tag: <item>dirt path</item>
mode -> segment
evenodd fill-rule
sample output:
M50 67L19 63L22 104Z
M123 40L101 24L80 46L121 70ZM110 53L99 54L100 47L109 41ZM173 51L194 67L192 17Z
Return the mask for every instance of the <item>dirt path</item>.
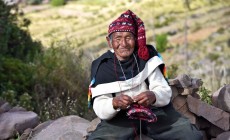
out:
M208 28L203 28L193 33L189 33L187 37L187 39L188 43L200 41L205 39L209 36L214 32L215 32L220 28L218 27L206 27ZM171 39L170 43L171 42L173 44L179 44L179 45L183 44L185 39L184 36L185 35L179 35L181 36Z
M229 26L230 24L230 16L226 16L225 18L221 18L224 13L230 12L230 7L222 7L224 8L215 9L210 12L211 13L197 15L198 18L194 19L193 18L189 18L187 22L189 27L193 28L196 26L200 26L201 29L199 29L196 31L192 32L190 28L188 31L187 40L189 43L194 42L200 41L205 39L215 32L220 28L225 26ZM173 44L179 44L179 45L183 44L185 39L184 36L184 30L185 29L181 28L182 30L183 31L174 36L170 38L170 42ZM210 21L214 15L215 15L217 19L215 20ZM179 24L185 26L182 24L182 23Z

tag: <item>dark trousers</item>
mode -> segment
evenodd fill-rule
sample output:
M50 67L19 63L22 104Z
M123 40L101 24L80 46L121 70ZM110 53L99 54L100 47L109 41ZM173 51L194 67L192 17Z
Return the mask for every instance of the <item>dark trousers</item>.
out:
M142 133L155 140L202 140L202 132L198 131L196 127L190 123L188 119L184 117L176 111L173 107L171 103L170 104L164 107L160 108L152 108L153 112L157 115L158 121L154 123L149 123L145 121L141 121L141 126L140 124L140 120L135 120L129 119L126 115L125 111L122 111L117 114L113 119L106 121L107 120L102 120L102 122L98 124L98 125L95 131L89 136L88 140L134 140L135 137L140 134L140 128Z

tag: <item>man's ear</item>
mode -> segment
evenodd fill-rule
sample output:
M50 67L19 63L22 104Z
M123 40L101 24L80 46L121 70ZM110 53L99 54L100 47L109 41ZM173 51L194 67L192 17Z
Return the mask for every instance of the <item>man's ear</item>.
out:
M107 35L106 37L107 43L110 48L112 48L112 43L111 45L110 39Z

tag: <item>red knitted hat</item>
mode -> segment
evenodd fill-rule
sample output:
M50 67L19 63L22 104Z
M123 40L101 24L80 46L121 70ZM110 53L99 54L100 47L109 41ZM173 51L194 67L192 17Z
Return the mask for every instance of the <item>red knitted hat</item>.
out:
M149 58L149 53L146 45L146 41L145 30L143 21L139 18L130 10L129 10L125 12L124 13L109 25L108 35L110 35L115 32L128 32L126 31L133 33L136 37L137 35L137 43L138 51L138 55L141 59L146 60Z

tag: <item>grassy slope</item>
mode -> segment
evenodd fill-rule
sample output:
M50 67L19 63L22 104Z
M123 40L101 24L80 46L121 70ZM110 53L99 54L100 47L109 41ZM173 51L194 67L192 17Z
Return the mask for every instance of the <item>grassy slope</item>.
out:
M147 33L148 43L154 43L154 35L174 30L178 31L176 35L167 37L173 49L168 50L163 54L166 64L170 65L174 63L181 64L185 64L186 57L185 52L189 52L189 61L186 63L190 65L181 65L179 71L181 73L188 73L197 77L204 79L205 84L210 90L213 83L209 83L210 79L202 70L211 70L200 65L208 58L210 53L214 53L223 56L221 59L225 59L229 60L230 57L228 52L230 52L229 47L227 47L226 40L230 37L230 32L229 28L230 24L230 8L228 8L230 4L225 2L220 2L210 6L207 1L195 0L192 2L191 7L193 10L189 12L184 6L181 0L140 0L136 2L116 0L111 1L107 0L96 0L92 1L88 0L71 2L63 7L53 8L46 5L41 7L39 11L33 11L34 7L25 8L26 16L32 20L32 25L29 27L33 37L42 41L45 46L49 47L50 43L55 40L68 39L75 44L76 47L86 50L84 54L90 57L90 61L108 49L105 40L109 23L115 19L124 11L129 9L135 12L145 22ZM185 17L188 17L187 23L189 27L188 34L189 47L185 49L183 44L184 40L184 27ZM214 63L209 60L208 63L214 65L218 68L226 61L218 60ZM168 21L168 24L159 28L152 26L165 20ZM223 51L215 51L220 45ZM224 65L228 68L230 68L228 61ZM218 61L221 63L217 67ZM212 80L214 80L215 76L212 76Z

